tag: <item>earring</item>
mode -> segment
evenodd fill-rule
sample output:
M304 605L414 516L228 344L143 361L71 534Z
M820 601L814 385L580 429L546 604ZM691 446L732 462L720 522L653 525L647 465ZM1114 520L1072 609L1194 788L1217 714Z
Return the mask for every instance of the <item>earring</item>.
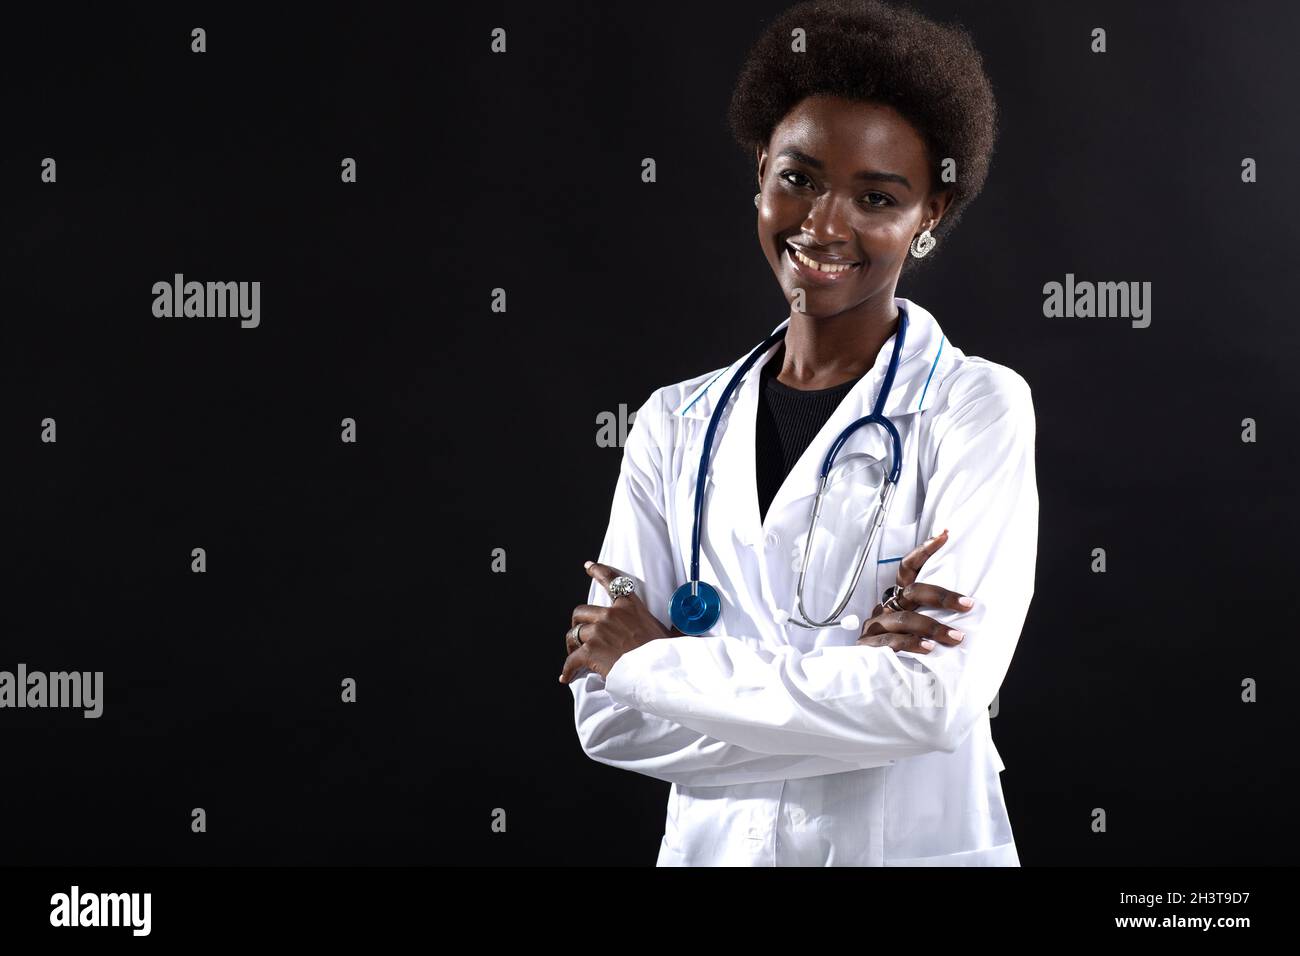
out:
M761 193L756 193L754 197L754 204L757 208L760 203L760 199Z
M927 227L919 236L915 237L910 247L911 254L917 258L921 258L928 254L934 247L938 241L931 234Z

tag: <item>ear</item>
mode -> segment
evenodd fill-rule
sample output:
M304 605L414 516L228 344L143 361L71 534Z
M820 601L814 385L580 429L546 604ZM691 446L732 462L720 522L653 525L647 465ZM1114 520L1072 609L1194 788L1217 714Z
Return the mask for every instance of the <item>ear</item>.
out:
M926 220L931 222L930 229L935 230L949 206L954 196L953 190L947 189L930 196L926 208Z
M763 181L765 177L766 159L766 150L762 144L755 147L755 156L757 171L758 182L757 183L758 189L761 193Z

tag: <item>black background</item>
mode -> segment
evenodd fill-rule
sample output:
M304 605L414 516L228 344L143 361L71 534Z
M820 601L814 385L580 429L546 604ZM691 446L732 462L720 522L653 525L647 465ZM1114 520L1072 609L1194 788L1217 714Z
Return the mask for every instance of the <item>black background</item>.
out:
M0 669L104 671L104 716L89 721L73 710L0 710L0 863L653 863L669 785L592 763L576 742L570 690L556 683L570 610L588 594L582 563L600 549L621 450L596 446L596 415L732 361L788 313L755 237L752 162L730 141L723 114L742 57L781 2L701 5L493 4L429 11L368 5L234 16L222 7L24 10L3 29L3 393L5 596ZM971 29L998 94L1001 129L988 186L923 275L896 290L933 312L955 346L1017 369L1034 389L1041 510L1036 595L992 725L1022 864L1279 863L1298 849L1283 778L1293 774L1295 639L1285 607L1294 562L1295 317L1297 9L1292 3L1026 3L920 3L924 13ZM243 330L236 319L155 319L151 286L179 272L196 281L261 281L261 327ZM1152 282L1153 320L1042 317L1043 285L1077 280ZM338 441L343 417L358 420L358 444ZM1088 52L1095 26L1107 29L1109 53ZM208 573L190 573L191 548L207 549ZM358 703L339 702L342 678L358 680ZM1243 678L1259 681L1259 703L1240 703ZM1245 156L1259 161L1258 184L1239 181ZM45 416L58 420L58 444L38 440ZM192 27L206 28L208 53L190 53ZM1092 548L1107 549L1109 573L1090 572ZM507 29L508 53L490 53L492 28ZM342 158L357 159L358 183L340 183ZM208 833L190 832L191 808L206 808ZM58 184L39 181L44 157L58 160ZM1092 808L1107 809L1108 833L1090 832ZM640 182L644 156L657 159L658 183ZM1258 420L1258 443L1239 440L1244 417ZM507 550L508 573L490 571L495 547ZM508 312L489 310L496 287L507 289ZM491 832L493 808L506 810L507 833Z

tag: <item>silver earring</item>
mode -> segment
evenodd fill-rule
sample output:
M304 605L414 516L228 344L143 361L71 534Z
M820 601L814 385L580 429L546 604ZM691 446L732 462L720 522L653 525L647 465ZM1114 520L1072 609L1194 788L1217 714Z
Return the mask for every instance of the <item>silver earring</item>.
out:
M754 204L757 208L760 203L760 199L761 193L756 193L754 197Z
M928 254L934 247L938 241L931 234L927 227L919 236L915 237L910 247L911 254L915 257L921 258Z

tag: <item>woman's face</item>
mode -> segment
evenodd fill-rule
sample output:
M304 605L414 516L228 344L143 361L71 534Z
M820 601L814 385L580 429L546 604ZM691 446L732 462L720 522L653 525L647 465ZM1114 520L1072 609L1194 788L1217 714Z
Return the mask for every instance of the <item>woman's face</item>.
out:
M803 313L815 316L835 315L883 295L890 302L912 238L938 222L952 197L949 191L932 196L926 145L915 128L891 107L821 95L805 98L776 126L767 148L758 151L760 201L758 223L759 240L788 301L795 306L795 289L804 289ZM835 266L851 264L849 268L826 272L801 262L791 246L798 246L810 257Z

